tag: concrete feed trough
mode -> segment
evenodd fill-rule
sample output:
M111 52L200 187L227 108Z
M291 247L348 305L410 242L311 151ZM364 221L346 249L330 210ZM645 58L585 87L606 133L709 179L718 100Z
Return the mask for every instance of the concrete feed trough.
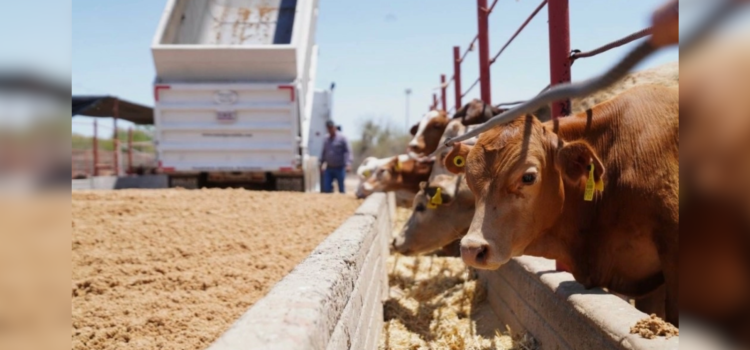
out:
M489 303L500 320L509 325L514 332L528 332L534 336L540 344L542 349L589 349L593 350L618 349L679 349L679 337L646 339L634 334L630 334L630 327L647 316L622 299L599 288L587 290L568 273L555 271L555 264L553 260L527 256L511 259L507 265L496 271L479 271L479 278L486 284Z
M223 335L211 346L209 350L252 349L376 349L383 325L383 305L388 289L385 263L387 256L395 205L394 195L374 194L367 199L355 213L263 298L253 306ZM567 273L555 272L553 260L521 256L497 271L478 271L480 281L486 285L489 304L500 321L510 326L514 333L528 332L536 339L541 349L678 349L679 337L667 339L660 337L650 340L629 334L630 327L647 316L619 298L600 289L586 290Z

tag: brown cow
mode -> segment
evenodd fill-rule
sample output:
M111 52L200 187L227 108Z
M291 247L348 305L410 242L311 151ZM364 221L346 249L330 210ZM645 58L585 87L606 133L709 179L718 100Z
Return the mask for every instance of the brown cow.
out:
M585 113L541 124L534 116L526 116L482 134L474 148L463 144L454 148L445 160L446 167L457 173L465 172L468 185L476 197L475 214L467 235L461 240L461 256L467 264L482 269L497 269L512 257L526 254L558 260L585 288L605 287L613 292L637 298L654 292L666 283L666 319L678 325L678 297L679 201L679 98L677 88L646 85L633 88ZM453 162L458 156L467 161L465 167L457 167Z
M420 184L420 190L416 195L412 205L413 211L399 235L394 239L392 245L394 249L402 254L409 255L427 253L441 248L462 237L466 232L473 216L474 204L474 198L463 179L447 170L441 160L449 153L446 149L438 158L433 166L429 179L426 183ZM441 139L441 143L448 139L463 134L468 128L462 124L462 119L458 117L450 121ZM441 206L429 205L439 188L441 193Z
M413 158L417 158L429 155L437 149L442 135L446 127L450 121L445 111L434 110L429 112L415 125L411 128L410 132L414 136L408 145L407 150Z
M392 158L389 162L378 167L359 187L356 193L357 197L363 198L368 196L374 192L385 192L403 190L409 191L415 193L419 191L419 184L428 179L432 168L433 162L413 160L407 155L401 155Z
M474 197L462 176L440 175L428 183L424 182L420 186L420 190L416 195L412 206L413 211L400 233L393 241L392 245L395 250L404 255L411 255L422 254L437 250L463 237L467 232L474 214ZM439 200L436 198L439 193Z

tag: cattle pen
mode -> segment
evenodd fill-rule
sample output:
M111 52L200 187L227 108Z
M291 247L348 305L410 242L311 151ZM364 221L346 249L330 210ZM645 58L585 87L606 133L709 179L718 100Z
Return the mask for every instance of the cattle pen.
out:
M73 289L73 349L111 348L126 343L136 348L190 348L216 350L253 349L370 349L394 350L404 348L388 343L388 323L393 315L394 299L413 297L416 291L396 288L392 275L397 261L430 261L429 267L415 265L403 270L403 280L417 286L433 283L447 273L445 267L426 281L424 275L433 273L433 255L411 258L392 251L391 243L400 223L396 192L374 193L364 200L307 193L269 193L240 190L201 190L196 179L195 190L165 188L174 187L167 174L119 177L122 172L134 173L132 131L128 138L127 168L123 163L115 120L112 156L99 154L97 123L93 122L92 155L83 152L73 159L81 164L81 179L73 180L73 244L74 266ZM471 297L459 296L469 301L456 316L467 322L474 334L480 319L493 336L529 340L531 345L510 346L514 349L679 349L679 336L668 333L666 337L634 333L633 326L650 316L636 309L629 301L602 288L587 289L553 260L521 255L495 271L475 270L454 257L460 266L450 278L474 283ZM650 27L590 51L571 50L568 0L543 0L493 56L489 39L490 17L500 1L477 0L477 34L466 48L452 46L452 75L439 74L439 93L432 94L429 110L458 111L477 87L482 101L498 107L514 106L524 101L492 103L491 67L537 15L547 7L551 82L542 90L571 81L571 68L576 60L591 57L649 35ZM462 82L468 55L477 51L479 76L466 87ZM565 117L574 111L570 100L556 102L549 107L549 118ZM270 92L296 104L294 86L272 86ZM409 316L414 320L427 315L433 319L448 318L431 305ZM158 103L160 90L166 97L180 90L157 84L154 92ZM450 349L482 349L507 347L467 345L459 342ZM302 163L292 158L292 164L309 166L317 177L317 160ZM118 307L111 309L95 303L105 299ZM93 191L138 188L156 191ZM80 215L89 210L101 216ZM433 293L428 296L439 299L445 294ZM149 267L149 260L165 264ZM165 110L187 108L165 105ZM219 309L230 304L232 313ZM407 329L423 338L425 333ZM303 182L316 184L317 178ZM114 114L119 115L117 101Z

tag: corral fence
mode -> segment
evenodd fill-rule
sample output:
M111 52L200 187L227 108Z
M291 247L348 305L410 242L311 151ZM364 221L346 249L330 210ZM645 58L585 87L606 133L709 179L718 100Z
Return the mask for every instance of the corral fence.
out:
M72 174L72 179L79 179L97 176L143 175L156 174L158 166L152 130L144 128L132 128L124 129L98 123L97 118L90 121L75 120L71 123L76 126L78 130L90 128L92 136L83 135L74 133L71 156Z
M480 89L480 98L484 103L492 104L491 89L491 67L533 19L547 6L548 13L550 68L550 84L540 91L545 91L550 87L558 84L569 83L571 79L571 68L574 62L583 58L592 57L649 35L652 28L644 29L590 51L571 50L569 18L569 0L543 0L494 55L491 55L489 39L490 16L499 0L495 0L490 4L485 0L477 0L478 33L462 53L461 46L454 46L452 51L453 75L449 80L445 74L440 74L440 96L435 92L429 108L433 110L440 108L450 113L459 110L462 106L463 99L478 85ZM478 47L479 75L466 90L462 90L462 66L468 55ZM569 115L571 111L570 99L553 103L551 107L551 114L552 118ZM454 91L454 105L449 108L448 103L448 90L452 84ZM525 101L515 101L495 104L499 107L516 105Z

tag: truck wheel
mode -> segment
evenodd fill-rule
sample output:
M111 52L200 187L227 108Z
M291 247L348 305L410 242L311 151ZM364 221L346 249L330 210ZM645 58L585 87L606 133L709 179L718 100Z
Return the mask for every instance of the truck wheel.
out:
M276 190L279 191L304 192L305 188L304 187L304 177L275 177Z
M169 188L174 188L179 187L187 189L198 189L200 185L199 176L169 176Z

